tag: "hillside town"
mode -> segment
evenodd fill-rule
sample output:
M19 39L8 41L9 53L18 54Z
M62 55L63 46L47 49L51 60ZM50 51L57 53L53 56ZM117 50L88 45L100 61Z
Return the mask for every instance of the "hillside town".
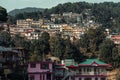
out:
M49 33L51 37L52 36L53 36L57 33L61 34L63 39L64 38L70 37L70 40L73 41L75 39L80 39L80 38L84 33L86 31L91 28L94 29L95 29L101 26L101 25L95 22L92 18L93 16L88 15L89 14L88 11L84 11L87 15L87 18L83 19L83 18L82 14L73 13L71 12L67 13L63 13L62 17L60 14L51 14L51 18L50 20L44 19L40 19L37 21L36 21L32 19L28 19L18 20L16 21L16 25L14 24L15 25L10 25L7 23L0 24L2 25L0 26L4 28L4 31L7 31L9 27L9 29L10 35L13 36L17 34L23 37L27 37L26 38L31 40L34 39L38 39L41 35L41 33L45 31ZM119 39L120 35L118 34L110 33L110 30L106 28L104 31L106 31L107 35L108 35L107 38L111 39L114 43L119 45L120 43L120 37ZM62 19L64 17L65 20L67 20L68 24L60 23L62 24L56 24L55 21L58 21ZM75 23L70 23L72 22L68 20L78 21Z
M99 27L99 24L95 23L95 22L91 17L93 16L87 15L87 18L83 19L81 18L83 18L82 14L72 13L73 12L69 12L67 13L63 13L63 15L57 14L51 14L51 18L50 20L44 19L40 19L37 21L33 20L33 19L17 20L16 25L9 25L11 35L18 34L22 35L20 36L24 36L28 39L39 39L37 38L41 35L39 34L42 33L44 31L48 32L51 35L49 36L54 36L55 33L59 33L62 34L63 37L65 37L69 36L71 39L72 40L74 38L80 39L80 36L85 33L83 32L90 28L94 28ZM67 22L67 24L63 23L55 23L60 21L64 18ZM77 22L73 24L70 20ZM7 26L7 25L8 24L4 25Z
M0 80L119 80L120 78L120 63L119 65L120 59L120 35L118 32L114 32L111 28L107 27L103 27L103 24L102 24L96 20L96 18L92 13L92 9L84 9L81 13L71 12L56 13L48 14L51 16L42 16L42 18L37 19L29 18L21 19L17 19L15 24L11 24L9 20L9 18L4 20L5 19L0 18ZM114 21L111 16L109 20ZM0 13L2 12L0 9ZM0 16L1 18L1 13Z
M112 65L102 62L97 59L87 59L86 61L79 63L79 64L74 61L74 59L67 59L60 61L59 59L56 63L56 58L52 57L51 56L49 60L37 61L34 62L29 62L27 65L26 62L26 53L23 48L17 47L19 48L7 48L0 46L1 56L1 70L2 68L4 72L2 75L6 75L3 77L7 77L8 74L11 73L12 68L15 68L18 64L20 68L21 67L24 67L23 69L27 69L28 79L29 80L115 80L114 78L112 79L110 77L110 79L106 76L109 76L109 71L112 66ZM73 41L77 39L80 39L83 34L84 36L85 31L86 31L91 28L95 29L98 27L100 27L101 26L88 18L86 21L86 23L83 22L86 20L82 20L80 14L73 13L69 12L71 13L64 13L62 17L65 17L70 20L73 19L77 20L77 23L75 24L56 24L54 23L56 19L60 19L62 18L58 15L60 14L51 14L51 20L41 19L40 18L37 22L32 19L17 20L17 21L16 25L10 25L7 23L2 23L1 25L4 29L4 31L7 31L9 27L9 31L11 36L15 36L16 34L21 36L24 37L29 40L38 39L44 31L49 33L51 37L52 36L55 36L56 33L58 33L62 35L62 38L66 39L69 37L71 41ZM105 38L108 38L112 40L116 45L119 45L120 43L120 35L112 34L110 34L109 29L105 29L106 32L108 36ZM83 24L81 26L81 23L85 23ZM26 64L28 67L25 67ZM24 72L25 70L23 70L23 74Z

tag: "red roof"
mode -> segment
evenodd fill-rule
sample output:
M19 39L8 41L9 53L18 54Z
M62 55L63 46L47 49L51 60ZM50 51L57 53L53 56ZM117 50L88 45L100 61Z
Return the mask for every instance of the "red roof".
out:
M78 68L78 66L70 65L71 66L66 66L69 68Z
M111 39L120 39L120 35L111 35Z

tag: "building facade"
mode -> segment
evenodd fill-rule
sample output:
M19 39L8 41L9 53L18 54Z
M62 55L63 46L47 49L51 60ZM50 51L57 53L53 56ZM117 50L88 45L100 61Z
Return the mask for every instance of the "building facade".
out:
M32 62L28 63L28 80L53 80L53 62L44 61L42 62Z
M54 63L52 62L39 62L29 63L28 66L28 80L107 80L107 68L111 66L112 65L110 65L98 60L99 59L87 59L87 60L83 62L78 64L79 63L77 63L72 59L67 59L63 61L63 63L52 64Z
M25 55L23 51L19 49L20 50L13 48L15 49L11 48L7 48L2 46L0 46L0 80L13 80L11 79L15 76L9 77L9 76L13 74L16 74L18 77L17 72L21 72L21 74L24 70L23 71L24 65L24 63L25 59L24 61Z
M55 79L58 80L107 80L107 68L111 66L110 65L98 60L99 59L87 59L87 60L83 62L78 64L73 61L75 60L69 60L69 59L65 61L64 66L65 70L62 69L61 71L64 71L65 74L63 75L61 79L59 78L60 79ZM57 72L60 74L60 70ZM62 74L64 72L61 73Z
M79 69L78 74L76 74L77 79L75 80L107 80L107 69L110 65L98 60L99 59L87 59L86 61L79 64L78 67L78 71Z

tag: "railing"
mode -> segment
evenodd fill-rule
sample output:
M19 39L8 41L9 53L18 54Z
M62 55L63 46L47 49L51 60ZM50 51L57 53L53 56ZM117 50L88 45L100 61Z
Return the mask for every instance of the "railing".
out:
M39 70L36 68L32 69L30 68L29 67L28 72L34 73L35 72L52 72L52 70L48 69L39 69Z
M90 71L92 72L79 72L75 74L86 75L107 75L107 72L96 72Z
M62 80L66 80L66 78L70 77L76 74L75 72L67 72L67 73Z

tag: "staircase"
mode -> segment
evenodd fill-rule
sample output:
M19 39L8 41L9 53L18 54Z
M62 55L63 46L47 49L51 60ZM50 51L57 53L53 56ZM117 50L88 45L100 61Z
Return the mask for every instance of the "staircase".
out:
M62 80L65 80L69 77L73 75L74 75L74 73L68 72L67 73Z

